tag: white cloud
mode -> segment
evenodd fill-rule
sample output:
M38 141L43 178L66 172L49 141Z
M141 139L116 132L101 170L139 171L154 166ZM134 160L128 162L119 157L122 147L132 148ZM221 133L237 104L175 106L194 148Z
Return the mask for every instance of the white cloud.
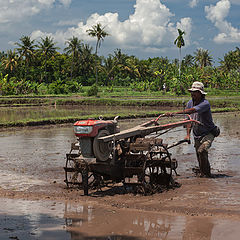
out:
M78 24L79 20L80 19L70 19L72 20L67 20L65 21L61 20L57 23L54 25L59 26L74 26Z
M192 22L190 18L183 18L177 23L171 23L171 17L175 15L159 0L136 0L136 4L134 5L135 11L126 21L120 21L118 13L107 13L103 15L100 15L96 13L91 15L87 20L85 24L83 22L79 22L77 26L69 28L67 31L58 31L53 36L56 41L63 44L66 40L73 36L75 36L85 41L97 41L86 34L86 30L90 28L97 23L101 23L105 28L105 29L110 35L104 40L111 44L126 49L141 48L141 50L146 49L163 49L167 47L172 47L174 41L178 34L177 28L180 28L186 32L185 39L186 44L189 44L192 25ZM32 33L32 37L37 35L41 32L37 31Z
M192 0L189 2L189 6L192 8L196 7L199 1L200 0Z
M37 14L41 11L46 10L46 8L51 8L55 2L62 5L67 6L71 3L71 0L0 0L0 23L10 23L17 22L27 17L29 17Z
M218 35L214 37L214 41L217 43L239 43L240 41L240 30L232 26L231 23L228 22L224 19L228 16L231 6L231 4L229 0L221 0L214 6L215 5L205 6L206 18L209 20L213 23L219 31Z

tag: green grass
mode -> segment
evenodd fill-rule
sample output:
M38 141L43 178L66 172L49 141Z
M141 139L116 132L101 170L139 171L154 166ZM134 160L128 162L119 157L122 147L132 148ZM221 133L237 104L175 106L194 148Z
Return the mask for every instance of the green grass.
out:
M0 107L6 108L16 106L20 108L31 106L50 106L54 105L59 106L65 105L74 106L92 105L95 106L119 106L120 109L123 106L132 106L136 107L147 106L150 108L145 112L141 111L127 112L118 111L121 118L147 117L156 116L161 113L161 109L182 109L183 107L190 98L189 92L183 96L173 96L171 93L163 94L163 92L135 92L128 88L113 87L114 91L110 92L108 88L104 87L100 87L100 91L98 97L86 97L84 93L65 95L55 95L33 96L30 95L26 96L14 96L0 97ZM227 90L209 89L205 89L208 93L207 98L211 105L213 112L221 112L240 111L240 96L239 92ZM65 123L71 123L80 119L75 116L59 117L60 116L34 119L25 119L12 122L0 122L0 127L24 126ZM85 116L81 116L81 119L93 118L96 119L100 116L97 114L89 115ZM106 119L113 119L116 114L112 113L102 115ZM151 111L151 107L159 107L159 111ZM88 87L84 87L84 92L86 92Z

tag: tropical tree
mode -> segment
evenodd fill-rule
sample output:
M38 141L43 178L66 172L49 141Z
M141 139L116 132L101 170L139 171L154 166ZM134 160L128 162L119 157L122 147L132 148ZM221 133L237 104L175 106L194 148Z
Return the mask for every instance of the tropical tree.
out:
M86 78L91 75L94 74L94 65L92 64L94 61L93 57L94 57L92 53L93 49L89 44L82 44L79 50L80 52L80 63L81 61L80 68L80 74Z
M54 46L56 45L56 41L55 43L52 37L46 36L45 38L41 38L41 41L38 42L38 53L40 53L44 58L44 63L45 77L46 82L47 80L47 60L49 59L56 54L58 47Z
M228 71L228 72L232 70L238 70L240 73L240 50L237 46L235 51L231 51L224 55L224 59L222 60L220 60L220 65L221 63L220 69L224 71Z
M22 36L20 39L20 43L16 42L15 44L18 46L17 50L20 55L20 57L23 57L25 62L25 75L27 74L28 70L28 68L31 62L34 57L34 53L36 45L34 44L35 40L30 40L32 39L28 36Z
M208 50L205 50L201 48L200 48L193 54L195 54L194 58L196 63L201 69L207 66L212 66L212 63L213 59Z
M0 61L4 58L2 57L6 57L6 53L3 51L1 52L0 53Z
M132 56L130 56L130 58L129 56L127 60L126 58L126 64L124 68L127 73L129 74L132 79L139 79L141 78L141 74L139 70L139 61L136 57Z
M8 77L9 77L14 74L15 71L18 65L19 59L19 57L15 51L16 50L11 51L13 50L8 50L7 53L7 55L3 57L2 62L2 64L4 68L7 72L8 73Z
M72 79L74 68L75 65L76 67L79 58L81 46L82 44L82 40L79 40L77 37L73 36L73 37L67 40L65 44L69 45L63 50L69 55L71 55L72 60L71 63L71 79Z
M92 28L87 30L88 35L92 37L96 37L97 39L95 51L95 61L96 77L96 85L98 81L97 70L97 52L99 47L100 49L101 44L104 40L105 37L109 35L104 29L106 28L104 27L102 27L101 23L97 23L97 24L92 26Z
M174 44L177 45L178 49L179 47L179 77L181 73L181 48L186 45L185 44L183 37L183 35L186 33L180 29L178 29L178 34L179 34L177 38L175 39Z
M187 67L191 67L194 66L194 56L193 56L189 54L188 54L183 58L182 65L183 65Z

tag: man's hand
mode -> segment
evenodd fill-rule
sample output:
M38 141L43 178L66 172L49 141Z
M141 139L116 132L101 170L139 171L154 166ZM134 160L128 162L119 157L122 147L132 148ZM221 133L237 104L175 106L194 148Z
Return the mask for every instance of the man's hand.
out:
M164 114L166 115L164 116L171 117L175 114L172 112L168 112Z

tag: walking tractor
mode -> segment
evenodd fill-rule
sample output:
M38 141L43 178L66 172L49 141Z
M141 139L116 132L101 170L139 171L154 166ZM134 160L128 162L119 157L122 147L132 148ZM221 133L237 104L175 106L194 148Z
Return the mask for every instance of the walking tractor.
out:
M145 194L152 194L160 191L165 187L175 187L176 183L173 178L173 171L177 174L176 170L177 166L177 161L168 150L188 140L181 140L171 145L164 142L160 136L174 128L190 124L199 123L188 116L190 115L184 115L184 119L179 119L175 122L164 124L159 123L166 115L162 114L155 119L126 130L120 131L118 124L118 116L113 120L91 120L93 119L78 121L74 124L74 131L77 138L76 142L72 143L70 152L66 154L65 177L65 182L68 187L78 187L84 190L84 195L88 195L89 189L101 189L107 186L114 186L111 184L121 183L128 189L134 189L138 192Z

